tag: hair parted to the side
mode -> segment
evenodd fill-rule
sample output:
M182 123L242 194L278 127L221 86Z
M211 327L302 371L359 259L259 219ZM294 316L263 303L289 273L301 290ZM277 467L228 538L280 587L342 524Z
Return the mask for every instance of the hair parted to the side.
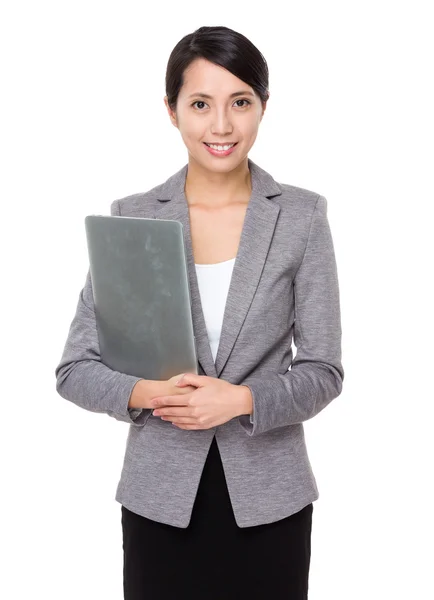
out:
M269 72L265 58L252 42L240 33L224 26L202 26L192 33L185 36L176 44L171 53L167 65L165 81L166 93L171 110L176 110L178 95L184 82L184 72L195 59L203 58L224 68L253 88L264 103L269 99Z

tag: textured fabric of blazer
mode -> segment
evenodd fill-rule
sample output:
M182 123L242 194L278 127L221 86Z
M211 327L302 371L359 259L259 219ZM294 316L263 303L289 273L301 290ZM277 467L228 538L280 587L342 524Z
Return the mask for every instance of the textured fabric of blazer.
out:
M341 322L337 268L325 197L303 188L276 182L270 174L248 159L252 187L228 294L218 351L214 363L202 310L191 242L189 211L184 189L188 164L152 190L111 202L111 215L179 220L183 226L198 360L199 374L249 386L253 399L253 414L240 416L209 430L181 430L151 414L152 409L128 409L128 402L134 385L140 378L111 370L101 362L95 318L91 277L88 271L60 362L55 370L56 388L60 396L89 411L103 413L129 424L124 460L114 499L135 513L183 529L189 525L197 489L210 445L215 434L221 456L235 518L240 528L273 522L291 515L320 497L306 448L303 422L314 417L341 393L344 375L341 359ZM292 342L297 350L293 357Z

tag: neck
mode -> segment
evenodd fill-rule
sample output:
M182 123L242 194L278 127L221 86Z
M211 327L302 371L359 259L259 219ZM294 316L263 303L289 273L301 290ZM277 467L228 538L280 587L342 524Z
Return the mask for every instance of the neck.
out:
M202 206L210 208L217 208L236 203L249 198L251 193L251 178L247 158L243 162L230 172L219 172L206 170L194 160L189 160L184 192L189 206Z

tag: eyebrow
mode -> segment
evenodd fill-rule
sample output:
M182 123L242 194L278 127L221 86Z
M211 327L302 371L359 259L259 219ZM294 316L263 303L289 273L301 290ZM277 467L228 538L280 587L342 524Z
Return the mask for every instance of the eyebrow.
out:
M254 94L248 90L243 90L232 93L229 97L231 98L240 95L249 95L254 97ZM200 93L194 93L189 95L188 98L195 97L201 97L209 99L210 99L214 98L210 95L205 93L198 92Z

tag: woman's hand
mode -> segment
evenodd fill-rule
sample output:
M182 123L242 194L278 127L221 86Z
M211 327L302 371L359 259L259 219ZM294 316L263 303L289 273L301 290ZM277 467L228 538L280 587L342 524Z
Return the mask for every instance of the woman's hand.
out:
M224 423L238 415L240 386L235 385L221 379L189 373L183 375L178 384L174 383L175 388L185 389L185 386L194 386L194 390L186 394L181 394L153 397L150 402L150 406L155 408L153 415L159 416L164 420L172 421L172 423L182 429L208 429Z
M185 375L182 373L174 376L167 380L167 384L164 388L164 396L177 395L184 395L192 392L196 390L196 386L190 385L176 386L177 381ZM153 406L151 404L151 409Z

